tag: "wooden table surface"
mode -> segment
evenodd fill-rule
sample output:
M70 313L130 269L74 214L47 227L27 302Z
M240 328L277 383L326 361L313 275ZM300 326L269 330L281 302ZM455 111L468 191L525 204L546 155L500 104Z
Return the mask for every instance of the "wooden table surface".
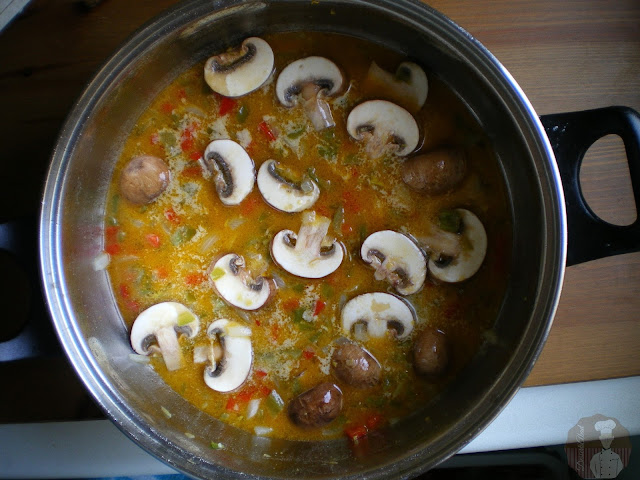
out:
M37 0L0 35L0 129L2 141L0 180L0 221L17 216L35 215L39 208L39 194L55 137L75 99L97 68L133 30L171 4L173 0L105 0L92 9L80 8L81 1ZM432 0L430 4L454 20L482 42L511 72L539 114L587 109L611 105L627 105L640 111L640 2L636 0L558 0L461 2L457 0ZM549 339L526 385L534 385L640 375L640 252L595 261L568 268L561 301ZM623 148L618 137L605 137L589 150L581 174L585 196L594 210L611 223L628 224L635 220L636 214Z

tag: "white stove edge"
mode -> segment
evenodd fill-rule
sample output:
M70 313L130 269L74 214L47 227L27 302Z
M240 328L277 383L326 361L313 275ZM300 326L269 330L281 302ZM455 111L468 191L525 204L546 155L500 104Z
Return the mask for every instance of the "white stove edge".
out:
M176 472L135 445L108 420L0 425L0 478L84 478L171 474ZM537 387L522 388L494 421L478 436L462 450L461 454L551 445L566 444L569 430L582 418L598 414L617 418L632 435L640 435L640 376L625 378Z

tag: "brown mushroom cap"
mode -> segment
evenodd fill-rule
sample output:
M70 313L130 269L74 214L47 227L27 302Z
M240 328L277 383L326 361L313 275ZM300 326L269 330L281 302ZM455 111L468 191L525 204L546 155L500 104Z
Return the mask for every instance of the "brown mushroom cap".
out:
M334 350L331 360L331 366L333 375L339 380L349 385L359 388L364 388L376 385L380 381L381 371L381 367L379 363L367 350L356 344L348 342L341 345Z
M447 339L445 335L442 331L432 328L426 328L416 339L414 345L414 367L419 374L429 376L437 376L443 374L449 363L449 347Z
M402 166L402 177L405 184L418 191L431 195L437 195L452 190L460 184L466 175L466 167L465 152L458 148L440 148L407 160Z
M339 415L342 408L342 392L337 386L328 382L320 384L296 397L289 403L288 410L289 417L294 424L305 427L317 427L329 423Z
M133 158L125 167L122 172L120 180L120 192L126 199L136 204L148 204L157 198L168 186L170 179L170 172L168 167L162 159L153 156L147 155L141 155Z

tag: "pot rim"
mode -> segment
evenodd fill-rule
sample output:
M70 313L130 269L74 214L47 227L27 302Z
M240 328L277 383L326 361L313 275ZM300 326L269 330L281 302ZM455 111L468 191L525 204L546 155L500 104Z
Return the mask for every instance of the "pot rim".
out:
M248 4L266 5L270 2L236 0L208 2L204 0L193 0L173 7L148 22L129 37L95 74L70 112L58 137L43 192L40 225L39 249L43 287L57 335L71 363L84 384L117 427L144 449L176 469L192 475L202 474L195 463L187 459L173 446L168 448L161 433L144 429L144 420L123 401L104 374L76 320L72 303L67 291L64 250L62 241L64 180L75 146L87 120L95 108L108 93L109 86L128 65L138 59L159 40L173 31L195 22L205 13L231 8L247 8ZM510 360L502 375L477 406L471 408L458 424L468 426L439 449L435 456L426 461L418 452L403 457L393 463L394 475L415 475L445 460L467 444L487 426L502 410L515 394L531 370L543 347L551 327L559 300L564 276L567 251L567 224L563 190L553 151L539 119L527 97L507 70L479 41L447 17L418 0L336 0L324 3L337 6L346 3L383 11L395 17L402 17L416 29L427 29L426 17L443 32L456 37L460 43L456 48L464 48L464 57L479 63L486 72L501 80L501 87L510 93L510 100L517 109L520 122L528 128L544 163L550 189L545 204L550 209L546 214L553 222L547 236L557 249L543 252L546 257L540 277L545 279L542 303L536 302L537 316L541 321L536 325L528 324L526 335L531 341L529 345L520 345L516 356ZM369 478L383 478L387 465L365 474ZM231 478L235 473L217 465L214 473ZM293 3L297 0L279 0L285 3Z

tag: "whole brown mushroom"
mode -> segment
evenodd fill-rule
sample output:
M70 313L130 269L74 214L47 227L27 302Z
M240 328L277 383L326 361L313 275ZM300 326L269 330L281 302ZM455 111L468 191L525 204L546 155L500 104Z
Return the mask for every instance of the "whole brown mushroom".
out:
M428 327L422 331L415 341L414 346L414 366L418 374L429 376L437 376L443 374L447 367L449 362L449 348L447 339L445 335L442 331Z
M294 398L289 404L288 409L288 413L289 417L294 424L304 427L316 427L321 426L330 422L340 414L342 407L342 392L337 386L329 382L318 385Z
M141 205L150 203L158 197L167 188L170 178L170 172L168 167L162 159L149 155L141 155L133 158L125 167L122 172L120 180L120 192L126 199L133 203Z
M452 190L461 183L466 174L466 156L464 150L457 148L441 148L406 160L402 166L402 177L405 184L418 191L431 195L438 195Z
M367 388L375 385L380 381L381 369L379 362L365 349L354 343L349 342L341 345L334 350L331 360L331 369L334 376L339 380L349 385L359 388Z

